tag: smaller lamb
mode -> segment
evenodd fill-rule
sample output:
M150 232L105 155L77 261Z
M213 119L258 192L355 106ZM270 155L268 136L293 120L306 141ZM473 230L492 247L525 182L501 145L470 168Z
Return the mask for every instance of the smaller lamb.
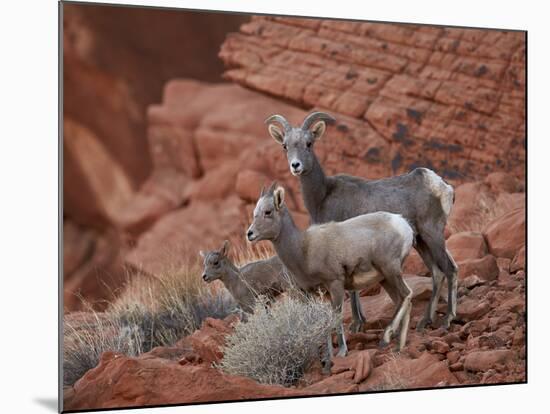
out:
M232 261L228 256L230 244L226 239L220 249L207 252L199 251L204 263L203 280L208 283L220 279L244 312L252 313L256 299L260 295L265 295L269 299L276 297L286 289L288 278L286 270L284 266L277 256L273 256L267 259L251 262L239 268Z

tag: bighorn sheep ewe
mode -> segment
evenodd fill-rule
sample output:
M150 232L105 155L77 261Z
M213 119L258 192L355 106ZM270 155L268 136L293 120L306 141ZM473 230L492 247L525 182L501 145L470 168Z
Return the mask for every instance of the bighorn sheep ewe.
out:
M270 134L283 148L286 153L291 173L299 178L305 205L314 224L332 221L343 221L362 214L378 211L386 211L402 215L412 225L415 232L415 247L426 265L431 270L433 286L432 295L424 316L417 326L418 331L433 322L441 290L442 280L446 276L448 284L447 314L442 325L448 328L456 315L457 287L457 265L445 246L444 229L454 201L454 189L434 172L425 168L417 168L406 174L378 180L369 180L347 175L326 176L313 150L314 143L322 136L326 128L326 122L332 122L336 120L326 113L314 112L307 116L300 127L292 127L282 115L273 115L266 120ZM352 310L359 319L364 322L357 291L352 293ZM280 129L273 122L279 123L284 129ZM352 330L363 328L356 325Z
M239 268L231 260L228 256L230 242L226 240L220 249L207 252L200 251L200 254L203 259L204 267L202 277L205 282L209 283L215 280L220 279L244 312L251 313L253 310L257 295L265 295L269 298L273 298L279 294L285 289L287 280L286 271L282 263L277 256L249 263Z
M412 247L414 237L413 230L402 216L385 212L379 212L362 215L340 222L332 222L312 226L304 231L298 230L284 202L284 189L274 183L267 192L262 192L253 213L253 221L247 232L247 239L254 243L261 240L271 241L281 261L292 274L295 282L301 289L310 290L322 286L330 293L332 305L336 311L341 312L346 290L356 290L366 288L379 281L398 307L393 319L384 332L381 344L386 346L400 325L399 351L405 344L410 316L412 292L403 279L401 270L403 262ZM342 323L338 329L339 357L348 354ZM327 350L327 357L332 356L332 342L329 336Z

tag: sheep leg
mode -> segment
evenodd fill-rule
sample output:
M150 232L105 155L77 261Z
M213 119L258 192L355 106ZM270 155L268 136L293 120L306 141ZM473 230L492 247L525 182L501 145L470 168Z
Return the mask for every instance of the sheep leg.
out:
M449 328L451 323L456 317L457 296L458 286L458 268L452 256L447 249L446 252L448 259L452 264L450 267L449 274L446 274L447 277L448 287L447 315L445 317L443 321L443 326L447 329Z
M393 319L384 332L382 340L382 344L389 344L394 333L399 327L404 318L408 315L410 316L409 310L411 305L412 295L412 291L405 282L400 272L398 273L393 273L394 276L386 277L386 279L396 291L399 296L399 305L396 313ZM400 351L402 348L401 343L398 349ZM408 320L406 324L408 328ZM406 341L406 334L405 339Z
M412 307L412 303L409 302L406 312L401 323L399 341L398 349L401 350L405 346L406 342L407 336L410 320L410 316Z
M341 315L345 293L345 290L342 282L338 281L333 281L328 288L331 297L331 301L333 308L335 312ZM344 326L342 320L337 329L337 335L339 351L338 350L337 356L341 357L346 356L348 351L344 333Z
M417 237L416 244L416 249L421 257L426 266L432 272L432 290L431 297L423 317L418 323L416 329L420 332L433 323L435 316L436 307L439 299L443 275L439 268L435 264L431 255L429 247L421 237Z
M396 310L394 312L392 319L393 320L397 314L398 309L400 304L400 297L397 291L393 285L385 280L381 282L380 283L382 287L387 293L390 297L392 301L396 306ZM388 343L384 341L383 337L378 346L382 348L388 345Z
M443 234L444 226L444 222L435 222L433 223L424 223L423 227L419 229L419 237L417 237L417 247L421 246L418 252L422 255L421 251L427 249L432 262L432 274L434 286L429 306L423 319L416 328L420 330L429 323L433 321L440 293L440 285L443 278L442 274L447 278L449 290L448 297L448 310L443 325L447 329L456 315L457 277L457 266L454 260L445 247L445 240Z
M366 320L362 310L359 293L358 291L350 291L351 301L351 305L352 317L353 321L350 327L350 331L355 333L363 331L365 326Z
M417 324L417 331L421 331L427 326L431 325L435 319L435 315L439 298L441 294L442 282L445 276L443 272L434 264L432 268L432 291L430 300L426 309L425 314L421 321Z
M327 340L325 348L325 352L321 359L322 365L322 373L325 374L330 374L331 372L331 364L332 364L331 360L333 353L332 336L330 333L327 337Z
M390 297L392 301L396 306L395 310L392 317L392 322L396 318L401 304L401 298L395 286L393 281L384 280L380 283L382 287L387 293ZM379 347L386 347L389 343L390 339L386 341L384 337L380 340ZM388 326L388 328L391 324L391 321Z

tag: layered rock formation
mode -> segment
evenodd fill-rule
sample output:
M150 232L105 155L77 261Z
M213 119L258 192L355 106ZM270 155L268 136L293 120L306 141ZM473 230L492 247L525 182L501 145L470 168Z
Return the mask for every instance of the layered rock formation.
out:
M146 107L160 100L164 83L174 77L192 77L212 82L220 82L224 64L215 56L227 31L235 30L247 17L194 12L79 4L63 4L63 169L64 223L72 228L80 228L86 234L85 239L92 237L92 246L112 251L112 259L92 260L90 255L79 262L79 277L74 276L75 269L68 267L64 272L66 293L65 304L68 309L74 309L80 305L74 294L79 292L88 300L105 299L107 290L115 290L124 276L118 251L125 249L124 238L117 229L117 223L129 219L125 207L152 172L152 163L147 140ZM145 189L141 194L142 204L156 202L158 211L166 211L174 196L172 191L161 193L167 200L152 200ZM153 180L166 183L170 190L179 187L177 180L162 174ZM79 246L68 245L74 239L70 236L63 241L70 257Z
M107 66L111 73L98 64L118 57L106 52L100 60L94 51L94 37L107 22L90 12L85 24L71 26L71 19L67 20L66 83L72 92L66 90L64 200L67 225L94 237L93 246L101 246L104 240L111 240L112 261L99 267L92 264L65 286L68 309L78 306L73 294L80 290L88 299L107 298L99 286L101 278L108 275L114 291L129 269L153 273L198 259L197 250L216 247L222 239L231 239L236 246L244 245L243 232L250 220L252 208L261 186L277 179L288 191L288 201L298 223L303 227L309 223L296 178L290 175L283 151L268 135L263 120L272 113L283 113L292 123L299 124L311 108L330 111L338 120L315 147L327 174L346 173L369 178L380 178L423 165L433 168L455 186L456 200L446 234L473 232L459 237L458 247L473 243L479 251L462 266L476 271L482 280L495 278L495 260L485 256L504 252L498 228L481 235L485 222L524 204L525 148L524 97L525 58L523 33L284 18L255 17L226 39L220 53L228 68L224 76L238 84L215 84L192 80L171 80L164 85L161 102L145 109L143 96L151 97L157 81L147 85L147 94L130 90L121 65ZM81 264L88 263L82 245L68 246L73 238L67 237L67 261L73 264L76 251ZM415 252L406 265L411 274L428 274ZM105 109L94 119L88 119L98 106ZM87 101L88 109L78 110L80 101Z
M158 348L135 358L106 352L98 365L64 392L65 409L78 409L229 400L488 383L525 381L525 38L523 33L422 26L270 17L255 17L226 39L219 54L227 66L225 77L234 83L214 84L206 69L203 79L194 73L168 74L160 84L157 79L139 92L109 70L125 68L135 76L145 69L124 67L122 60L101 71L84 59L93 42L81 34L72 40L78 52L67 52L67 85L91 84L70 101L64 124L65 197L64 250L66 305L70 310L79 307L73 293L79 291L87 298L110 298L107 292L97 287L107 279L115 286L122 284L123 269L154 274L198 260L198 250L217 247L224 238L244 248L244 233L261 186L277 179L288 191L287 201L297 222L304 228L308 222L297 179L290 175L283 151L269 136L262 120L274 113L281 113L297 125L311 109L327 110L338 119L314 148L327 174L345 173L376 179L407 171L416 166L429 166L455 186L455 201L446 231L448 247L459 265L458 319L447 332L436 327L420 334L413 330L426 306L432 289L429 273L414 251L405 264L406 279L414 293L410 340L401 355L377 346L382 331L394 312L389 296L377 287L360 293L368 322L366 332L348 335L349 357L335 358L331 376L323 377L316 367L306 373L302 382L293 388L262 385L249 379L224 375L210 365L223 357L222 348L236 321L207 319L201 329L170 347ZM103 120L86 118L100 105ZM118 61L112 50L97 61ZM348 325L352 315L346 300L343 318ZM89 19L98 29L108 21L95 17ZM155 103L146 107L144 97L156 94ZM191 76L204 80L171 79L178 76ZM78 102L86 100L85 110L79 113ZM442 300L438 312L447 310Z
M274 17L254 17L251 22L241 26L240 32L231 34L219 54L229 67L225 74L226 78L256 90L290 101L303 108L325 108L341 119L344 115L357 121L348 128L355 132L358 124L368 131L361 142L361 151L368 149L367 153L354 152L354 156L364 156L363 161L369 164L383 163L385 175L403 172L420 165L434 169L445 178L453 180L477 179L493 171L510 171L522 178L525 155L525 33L396 24ZM348 158L340 150L334 156Z

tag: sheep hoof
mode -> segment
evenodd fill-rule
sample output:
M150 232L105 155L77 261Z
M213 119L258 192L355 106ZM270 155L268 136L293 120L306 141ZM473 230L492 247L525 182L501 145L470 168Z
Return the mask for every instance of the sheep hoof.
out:
M350 332L354 333L363 332L365 327L365 323L361 321L354 321L350 326Z
M432 324L432 322L430 318L423 318L423 319L419 321L416 327L417 332L421 332L428 326Z
M331 369L332 363L329 359L329 361L323 361L322 364L322 374L325 375L330 375L331 373Z
M383 348L387 347L389 344L388 340L387 342L383 337L379 342L379 343L378 347L382 349Z
M346 356L348 352L347 348L340 348L336 356L339 357L344 357Z
M451 324L454 319L452 316L449 315L445 317L441 326L446 330L447 330L450 328Z

